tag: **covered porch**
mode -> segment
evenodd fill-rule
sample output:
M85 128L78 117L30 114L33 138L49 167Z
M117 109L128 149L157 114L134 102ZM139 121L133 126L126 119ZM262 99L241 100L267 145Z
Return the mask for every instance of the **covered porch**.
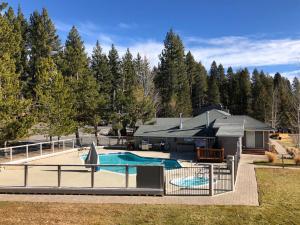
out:
M264 153L265 151L269 151L270 147L269 140L270 131L258 130L245 130L244 135L242 139L242 145L244 154L245 153L249 152L256 153Z

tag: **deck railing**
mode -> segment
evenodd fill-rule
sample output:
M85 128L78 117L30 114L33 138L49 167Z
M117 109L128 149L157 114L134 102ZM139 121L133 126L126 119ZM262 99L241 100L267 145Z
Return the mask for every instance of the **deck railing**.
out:
M32 143L23 145L11 146L3 148L0 148L0 163L18 160L28 159L32 157L41 156L59 152L72 149L77 148L84 146L89 146L93 142L97 143L95 136L83 136L78 139L67 139L48 141L44 142ZM104 136L98 138L99 145L110 147L126 147L128 138L123 136L120 137L116 136Z
M82 165L76 164L0 164L0 193L46 193L69 194L115 194L120 195L124 194L163 195L163 166L135 165L113 165L91 164ZM151 185L147 183L149 172L151 175ZM100 173L105 170L108 173Z
M76 148L75 147L75 143L76 139L63 139L65 140L60 140L44 142L35 143L23 145L4 147L6 148L0 148L0 162L4 162L16 160L26 159L37 156L41 156L49 154L67 150Z
M198 162L202 162L206 161L211 162L223 162L224 160L224 148L220 149L208 148L197 148L196 150L196 154L197 160Z

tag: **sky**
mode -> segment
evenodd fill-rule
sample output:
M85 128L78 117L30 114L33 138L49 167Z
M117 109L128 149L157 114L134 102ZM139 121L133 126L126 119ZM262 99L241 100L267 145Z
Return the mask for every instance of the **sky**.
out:
M171 28L182 37L186 52L190 50L197 61L201 61L208 70L213 59L225 67L231 66L236 69L246 67L251 70L255 67L271 74L279 72L291 79L295 76L300 77L300 0L184 0L151 0L146 1L140 0L109 0L105 1L84 0L12 0L7 2L15 9L20 5L25 16L29 17L34 10L40 11L43 7L47 8L50 16L55 24L58 33L63 43L72 25L76 26L85 43L86 50L90 55L98 39L104 51L108 52L113 42L122 56L128 47L135 56L139 52L150 60L152 66L158 64L158 56L163 48L163 41L167 32Z

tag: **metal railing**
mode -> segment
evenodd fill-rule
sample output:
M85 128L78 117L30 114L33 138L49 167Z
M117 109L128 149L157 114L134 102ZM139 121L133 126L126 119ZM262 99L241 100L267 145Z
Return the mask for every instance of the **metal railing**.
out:
M228 163L216 164L201 164L197 163L195 166L185 167L181 167L173 169L166 168L165 173L165 195L185 195L189 196L194 195L202 195L211 196L235 190L234 189L234 160L228 160Z
M12 161L17 160L26 159L37 156L41 156L72 149L84 146L89 146L93 142L97 143L95 136L83 136L78 139L67 139L57 140L42 142L13 146L6 147L4 148L0 148L0 163ZM127 145L128 138L123 136L120 137L116 136L109 136L103 137L98 138L98 143L103 146L110 147L123 147Z
M4 147L6 148L0 148L0 162L4 162L22 159L27 159L31 157L38 156L42 156L44 155L67 150L75 148L75 140L77 139L67 139L63 140L60 140L44 142L35 143L23 145Z
M90 164L86 165L70 164L0 164L0 193L10 192L11 193L19 192L32 193L37 193L42 190L46 193L56 190L60 193L68 194L71 187L74 194L85 193L86 189L89 189L89 193L101 194L105 193L112 194L130 193L126 189L139 189L145 191L145 194L159 194L158 188L162 194L163 192L163 181L161 185L156 183L157 188L149 188L147 185L143 184L143 180L146 180L147 176L140 168L145 167L152 169L162 168L162 166L126 165L110 165ZM152 176L156 177L156 180L163 180L163 173L154 173ZM143 191L131 192L134 193L138 193L143 194ZM114 192L117 187L118 191Z

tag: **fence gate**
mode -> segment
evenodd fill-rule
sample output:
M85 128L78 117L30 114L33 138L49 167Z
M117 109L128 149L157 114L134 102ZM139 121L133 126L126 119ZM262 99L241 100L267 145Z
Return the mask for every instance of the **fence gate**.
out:
M227 164L203 164L193 167L169 168L165 168L165 195L199 196L208 196L228 192L233 190L233 180L232 171L234 168Z
M184 167L172 169L166 168L165 171L165 194L168 195L210 195L210 187L209 189L210 184L209 179L210 175L210 169L209 165L202 165L204 166L190 167Z

